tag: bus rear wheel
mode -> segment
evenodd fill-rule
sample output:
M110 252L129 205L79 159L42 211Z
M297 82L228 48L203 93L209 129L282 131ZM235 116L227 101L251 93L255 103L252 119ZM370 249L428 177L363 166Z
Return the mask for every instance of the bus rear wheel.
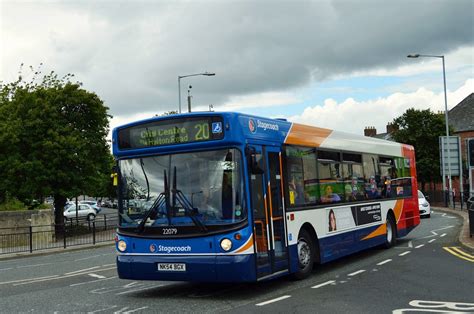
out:
M388 217L387 215L386 225L386 229L387 229L386 233L386 237L384 247L389 248L393 247L396 243L396 225L393 216L389 215Z
M314 244L312 238L308 232L304 229L302 229L299 234L298 239L297 245L298 261L299 266L298 270L294 275L294 279L300 280L308 277L311 273L314 262L314 257L315 253L314 248Z

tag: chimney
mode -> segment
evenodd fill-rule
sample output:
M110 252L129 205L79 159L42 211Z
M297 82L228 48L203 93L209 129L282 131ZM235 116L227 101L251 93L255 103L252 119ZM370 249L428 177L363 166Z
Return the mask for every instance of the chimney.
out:
M394 133L392 132L398 131L398 127L399 128L397 124L388 123L386 126L386 132L389 134Z
M374 137L377 133L376 128L372 126L373 127L365 127L364 132L364 136Z

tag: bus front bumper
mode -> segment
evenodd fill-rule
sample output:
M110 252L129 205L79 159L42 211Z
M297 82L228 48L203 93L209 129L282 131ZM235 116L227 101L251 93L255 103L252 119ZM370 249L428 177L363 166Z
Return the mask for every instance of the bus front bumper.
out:
M255 260L253 255L236 255L224 256L220 255L214 256L210 255L200 256L183 256L141 255L129 255L121 254L117 256L117 268L118 274L120 279L143 280L182 281L205 282L252 282L256 281ZM185 270L176 271L174 270L158 270L158 264L185 264Z

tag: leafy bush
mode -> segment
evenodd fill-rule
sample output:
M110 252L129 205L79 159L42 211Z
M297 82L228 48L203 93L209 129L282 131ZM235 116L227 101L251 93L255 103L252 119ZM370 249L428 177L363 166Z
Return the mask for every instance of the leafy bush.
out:
M19 201L18 199L14 198L7 197L5 202L0 204L0 211L15 211L26 210L28 209L23 202Z

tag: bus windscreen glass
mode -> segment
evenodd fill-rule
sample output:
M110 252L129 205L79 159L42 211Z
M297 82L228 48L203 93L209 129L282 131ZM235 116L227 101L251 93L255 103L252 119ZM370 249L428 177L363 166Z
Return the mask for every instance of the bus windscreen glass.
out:
M155 121L122 129L118 131L119 149L129 149L178 144L222 139L224 134L222 117L200 117L194 118L175 119Z

